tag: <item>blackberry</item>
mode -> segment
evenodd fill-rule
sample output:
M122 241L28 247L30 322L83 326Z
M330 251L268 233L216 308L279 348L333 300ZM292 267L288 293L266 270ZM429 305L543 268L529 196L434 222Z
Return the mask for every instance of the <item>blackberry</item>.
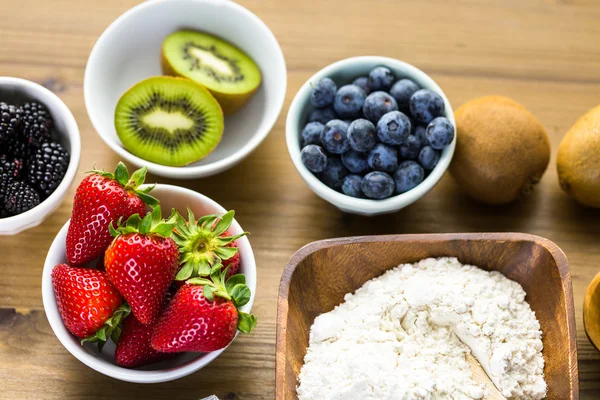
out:
M4 200L4 209L6 217L20 214L37 206L40 202L40 197L36 191L24 182L16 181L9 185Z
M46 198L56 189L63 179L68 167L69 161L69 154L59 143L49 142L44 144L34 152L29 160L28 167L27 181L32 187L36 189L42 198Z
M23 166L23 162L18 159L14 159L10 158L6 155L0 155L0 202L9 185L14 181L19 178Z
M17 134L20 130L21 126L21 117L16 107L12 105L9 105L3 102L0 102L0 145L2 149L6 149L6 145L11 141L16 139Z
M39 147L50 138L53 121L49 112L43 105L37 102L28 102L19 108L19 113L21 117L23 127L22 136L23 140L26 144L35 148Z

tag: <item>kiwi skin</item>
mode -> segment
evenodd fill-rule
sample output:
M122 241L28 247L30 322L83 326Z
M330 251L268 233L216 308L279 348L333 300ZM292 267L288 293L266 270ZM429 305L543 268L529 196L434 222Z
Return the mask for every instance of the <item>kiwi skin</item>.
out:
M249 92L242 94L224 94L212 89L206 88L220 104L224 114L226 116L232 115L245 105L258 89L261 85L258 85L257 88ZM176 72L170 64L164 54L164 49L161 49L161 68L164 75L176 77L186 78Z

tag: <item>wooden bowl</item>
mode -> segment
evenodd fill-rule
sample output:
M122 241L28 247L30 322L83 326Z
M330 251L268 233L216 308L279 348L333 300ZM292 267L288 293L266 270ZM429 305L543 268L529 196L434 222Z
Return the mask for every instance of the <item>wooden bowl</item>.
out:
M302 366L309 338L309 330L316 316L329 311L342 302L346 293L353 292L369 280L402 263L412 263L428 257L452 256L467 264L472 264L488 270L497 270L522 285L527 294L526 298L540 322L543 333L545 368L545 378L548 384L548 399L573 400L579 399L576 334L571 279L566 257L557 245L546 239L530 235L513 233L398 235L342 238L314 242L297 251L290 260L282 276L278 302L276 366L276 399L281 400L296 399L297 378Z

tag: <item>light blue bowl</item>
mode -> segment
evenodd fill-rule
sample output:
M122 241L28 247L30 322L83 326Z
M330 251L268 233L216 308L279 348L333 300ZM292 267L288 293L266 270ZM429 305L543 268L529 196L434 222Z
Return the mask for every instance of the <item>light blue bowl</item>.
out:
M345 59L334 63L319 71L304 83L294 98L289 109L286 122L286 139L289 153L296 168L309 187L320 197L334 205L344 212L369 216L396 212L418 200L434 187L447 169L453 156L456 144L456 128L454 141L443 150L439 161L435 168L419 186L405 193L383 200L360 199L347 196L330 188L323 183L310 171L302 163L300 155L300 136L302 129L308 120L308 116L313 109L309 101L311 90L311 84L316 84L321 78L328 77L332 79L340 86L345 83L349 83L358 76L367 75L375 66L386 66L394 72L397 78L410 78L423 88L432 90L441 96L445 104L445 116L455 125L453 109L445 94L433 79L417 68L409 64L392 58L373 56L363 56Z

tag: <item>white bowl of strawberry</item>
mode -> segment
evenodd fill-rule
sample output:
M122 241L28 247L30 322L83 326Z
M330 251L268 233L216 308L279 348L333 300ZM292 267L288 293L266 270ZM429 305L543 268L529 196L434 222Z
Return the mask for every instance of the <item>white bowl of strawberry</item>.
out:
M228 212L216 202L192 190L170 185L143 185L145 168L135 172L130 176L121 162L113 174L95 170L85 178L76 191L72 217L58 233L49 250L43 270L42 292L44 307L49 322L58 339L72 355L94 370L120 380L139 383L152 383L169 381L183 377L200 369L219 356L234 339L238 331L250 332L256 323L256 318L250 314L256 287L256 268L254 256L245 232L233 218L233 211ZM173 210L169 217L163 218L160 210Z

